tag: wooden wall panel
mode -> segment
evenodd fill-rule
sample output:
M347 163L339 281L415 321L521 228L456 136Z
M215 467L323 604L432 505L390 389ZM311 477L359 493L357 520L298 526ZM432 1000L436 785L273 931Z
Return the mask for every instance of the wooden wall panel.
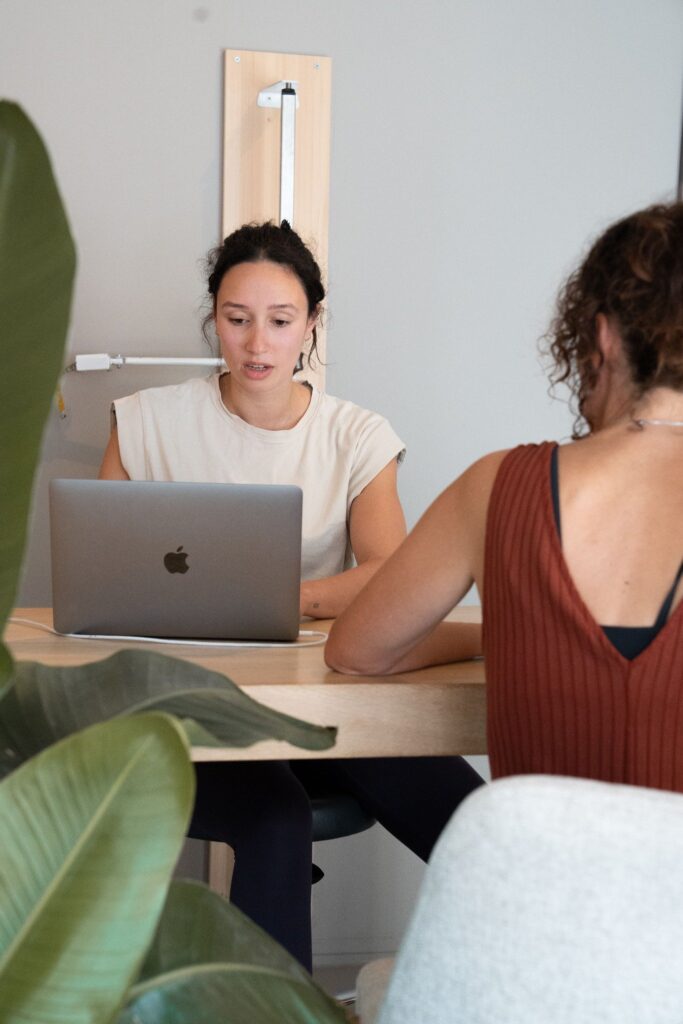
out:
M299 101L296 118L294 228L311 247L327 281L329 202L331 75L331 59L326 57L237 50L225 50L224 102L223 195L222 229L224 236L248 221L278 220L279 211L280 109L257 107L259 90L280 80L294 80ZM325 368L316 363L313 376L307 367L302 375L323 388ZM323 359L325 351L325 331L318 329L318 348Z

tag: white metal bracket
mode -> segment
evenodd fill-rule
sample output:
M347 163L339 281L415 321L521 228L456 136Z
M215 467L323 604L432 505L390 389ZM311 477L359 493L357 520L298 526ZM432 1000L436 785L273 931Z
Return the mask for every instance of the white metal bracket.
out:
M299 81L293 80L282 80L266 87L258 92L257 104L259 107L270 108L281 108L282 104L282 90L288 88L293 88L296 92ZM298 94L296 97L296 108L300 107Z
M294 178L296 111L299 106L299 99L296 89L298 82L294 80L282 80L261 90L258 95L257 104L261 107L279 108L281 112L280 161L280 188L279 221L285 220L292 226L294 221L294 201L295 183Z

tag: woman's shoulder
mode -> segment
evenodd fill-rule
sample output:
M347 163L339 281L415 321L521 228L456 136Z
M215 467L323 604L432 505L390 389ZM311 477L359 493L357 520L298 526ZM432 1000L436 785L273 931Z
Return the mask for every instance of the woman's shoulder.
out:
M316 430L322 430L341 448L353 450L357 453L380 452L383 458L386 453L386 461L395 456L402 458L405 451L405 445L386 417L379 413L363 407L351 401L320 392L316 417L317 421Z
M114 404L117 408L126 404L134 404L140 407L151 410L174 410L183 405L193 405L200 402L205 402L212 393L217 391L217 375L212 375L208 377L194 377L176 384L165 385L146 388L117 400Z
M513 470L520 465L549 460L552 449L556 446L555 442L544 441L539 443L531 443L521 444L512 448L498 450L490 452L473 462L454 483L461 490L468 490L475 494L490 495L498 477L501 468L505 463L506 469Z
M495 474L503 462L507 460L511 462L549 458L551 450L557 446L557 442L551 441L544 441L519 444L511 448L496 450L483 456L470 465L470 471L481 474Z
M314 391L312 405L315 401L315 409L307 423L306 448L329 465L345 466L350 478L349 494L352 500L393 458L402 461L406 446L385 417L347 400L336 397L324 392Z
M314 395L317 395L317 407L319 416L333 422L342 423L346 426L361 428L368 425L388 424L387 418L379 413L359 405L347 399L342 398L314 389Z

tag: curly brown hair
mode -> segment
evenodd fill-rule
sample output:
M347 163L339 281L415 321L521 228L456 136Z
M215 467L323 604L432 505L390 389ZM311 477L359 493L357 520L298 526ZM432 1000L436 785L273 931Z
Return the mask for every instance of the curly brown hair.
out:
M582 407L595 384L602 357L597 344L596 317L600 312L612 320L622 339L636 398L658 385L683 390L683 202L650 206L613 224L594 243L580 267L569 277L558 297L555 316L544 339L546 350L554 364L550 374L551 386L566 382L572 394L571 403L575 411L574 438L582 435L586 424Z

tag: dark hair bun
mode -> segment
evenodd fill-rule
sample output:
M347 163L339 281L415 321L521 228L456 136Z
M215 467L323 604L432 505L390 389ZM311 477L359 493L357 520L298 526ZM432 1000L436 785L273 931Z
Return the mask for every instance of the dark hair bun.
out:
M269 261L286 267L297 276L306 295L309 318L317 315L325 295L320 268L311 251L287 220L283 220L279 226L270 221L261 224L253 223L244 225L225 238L221 246L210 252L207 259L208 281L208 291L213 300L212 309L203 322L204 333L208 340L208 328L214 317L216 299L222 279L233 267L243 263ZM316 351L317 335L313 326L311 349L308 356L309 366Z

